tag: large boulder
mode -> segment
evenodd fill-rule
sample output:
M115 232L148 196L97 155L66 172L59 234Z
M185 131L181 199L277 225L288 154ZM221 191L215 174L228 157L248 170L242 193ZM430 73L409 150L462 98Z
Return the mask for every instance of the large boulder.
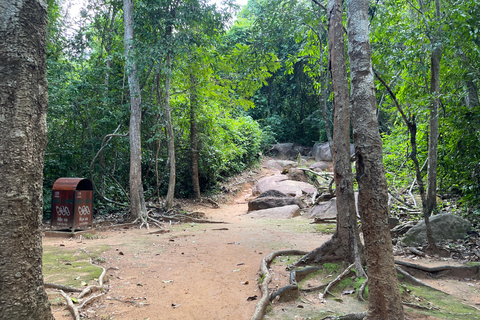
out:
M268 160L265 165L267 167L273 169L277 169L281 171L285 169L289 169L298 167L298 163L295 161L287 160L271 159L273 160Z
M264 197L260 197L252 200L248 202L248 212L252 211L280 207L290 205L296 205L301 206L299 199L292 197L272 197L266 196Z
M430 222L433 236L436 242L449 239L455 240L458 239L463 239L471 229L471 225L470 222L456 215L448 214L439 214L431 217ZM425 222L423 220L407 232L402 242L409 246L417 246L427 244Z
M337 214L336 199L337 198L333 198L328 201L322 202L312 207L308 212L309 218L314 219L335 219Z
M269 155L276 158L280 159L289 160L293 160L297 159L298 155L306 156L310 152L310 148L302 146L297 144L291 143L281 143L272 145L272 147L269 151Z
M296 156L297 158L299 152L294 148L294 143L281 143L279 144L275 144L271 146L273 147L269 150L269 154L273 157L280 159L291 160L296 159Z
M258 198L267 197L276 197L281 198L288 197L287 195L277 190L268 190L258 195L257 199Z
M312 155L315 159L317 161L333 161L333 159L331 151L328 142L324 143L322 143L316 142L312 149ZM354 145L350 143L350 155L354 154Z
M286 175L277 174L272 176L267 177L260 179L254 187L252 191L253 195L258 195L266 191L271 190L276 190L288 195L296 197L300 197L304 194L308 194L312 195L316 192L316 188L310 184L305 182L289 180Z
M290 205L286 206L280 207L253 211L249 212L248 215L252 217L264 218L279 219L289 219L300 215L300 209L301 208L296 205Z

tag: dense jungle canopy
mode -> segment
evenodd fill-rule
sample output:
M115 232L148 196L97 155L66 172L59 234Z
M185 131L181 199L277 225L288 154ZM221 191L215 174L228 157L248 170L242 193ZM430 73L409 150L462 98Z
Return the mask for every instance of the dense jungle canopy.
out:
M293 142L309 147L316 142L325 142L331 133L333 100L328 59L327 13L323 4L316 0L249 0L247 6L239 7L231 0L226 0L220 4L204 0L135 0L133 16L134 41L133 58L137 69L141 98L142 121L141 126L142 179L145 198L154 200L166 196L169 183L169 139L167 110L171 114L176 172L175 197L190 197L194 195L192 180L192 156L197 155L200 192L205 193L215 192L222 181L256 163L260 154L267 151L272 143ZM480 105L478 96L480 83L480 4L475 0L441 0L441 15L435 14L435 2L428 0L379 0L369 3L372 57L376 80L377 114L384 145L384 159L389 187L400 192L409 189L416 178L414 164L410 159L410 131L405 120L416 128L418 162L422 166L427 160L431 100L439 100L438 193L453 195L461 199L466 213L480 218ZM118 0L86 0L80 14L75 16L61 0L48 0L48 38L47 57L49 93L48 124L48 143L45 156L44 181L45 213L50 212L50 189L57 177L89 177L95 184L95 208L101 213L118 211L129 206L129 144L130 94L127 79L129 70L125 59L123 2ZM434 50L441 50L440 75L440 94L431 95L431 61ZM426 180L426 165L422 172Z

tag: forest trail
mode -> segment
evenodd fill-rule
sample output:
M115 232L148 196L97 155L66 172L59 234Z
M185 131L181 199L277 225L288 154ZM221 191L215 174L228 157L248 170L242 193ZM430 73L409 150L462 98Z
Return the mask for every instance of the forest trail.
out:
M147 234L158 229L140 229L136 227L120 227L98 231L94 237L75 239L67 239L44 237L43 242L44 247L55 247L61 250L81 252L104 252L91 258L100 258L103 267L117 267L108 272L108 290L103 298L83 310L83 316L89 319L156 320L213 320L218 319L241 320L250 319L261 295L258 288L259 268L262 258L273 251L285 249L312 250L328 239L331 235L319 231L321 225L311 224L311 220L303 216L282 220L251 217L247 212L247 203L251 195L253 184L246 183L238 194L217 209L199 205L193 206L191 202L183 203L184 209L204 212L209 220L226 222L221 224L203 223L188 223L165 225L166 234ZM318 314L318 310L350 313L364 310L367 306L350 299L345 303L329 299L322 304L316 296L277 305L283 315L270 315L265 319L312 319L304 314ZM460 281L452 279L426 279L429 284L463 299L472 305L480 305L480 299L477 293L480 288L479 281ZM280 262L273 266L273 276L269 288L282 287L288 283L288 275L284 266L289 262ZM72 319L62 303L51 306L56 319ZM256 180L275 173L274 169L263 167L252 179ZM410 313L406 319L438 319ZM433 265L440 263L421 259L420 264ZM249 300L256 296L258 300Z
M248 297L260 296L257 279L261 259L270 252L281 249L292 249L309 250L313 249L328 239L330 235L316 232L315 225L310 224L311 220L301 217L285 220L251 218L247 213L247 199L251 194L251 185L245 185L242 190L233 200L217 209L213 209L200 206L191 209L204 212L209 219L217 221L224 221L224 224L202 224L194 223L174 224L164 227L170 232L162 234L146 234L150 230L134 228L98 231L98 239L74 239L44 238L44 246L61 246L66 249L85 248L107 245L111 248L100 255L105 260L104 267L118 267L118 270L109 271L109 290L104 298L94 305L86 314L90 313L93 319L172 319L227 319L232 320L249 319L254 311L256 300L247 301ZM52 307L56 319L72 319L63 306ZM287 279L274 277L273 286L277 283L282 287ZM272 174L268 169L262 168L261 176Z

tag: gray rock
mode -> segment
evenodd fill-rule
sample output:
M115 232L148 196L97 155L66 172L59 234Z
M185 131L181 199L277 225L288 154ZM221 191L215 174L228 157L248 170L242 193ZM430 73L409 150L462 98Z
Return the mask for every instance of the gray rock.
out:
M288 159L292 160L297 158L299 151L295 149L295 145L292 143L282 143L278 144L274 144L268 153L272 156L276 158L283 159Z
M274 197L283 198L288 197L287 195L277 190L268 190L260 194L257 198L268 197Z
M285 197L281 198L277 197L270 197L266 196L268 197L263 197L254 199L248 202L248 211L262 210L264 209L280 207L290 205L295 205L302 206L301 202L297 198L289 197Z
M471 229L471 225L470 222L458 216L446 213L448 214L439 214L430 218L430 220L433 236L436 242L449 239L455 240L458 239L463 239ZM415 246L427 244L425 222L421 221L407 232L402 242L409 246Z
M288 170L287 177L291 180L296 181L300 181L304 182L309 183L310 180L309 179L303 170L294 168Z
M320 172L331 169L329 164L325 162L320 161L311 165L309 169L313 171Z
M288 205L290 206L285 206L281 207L258 210L249 212L248 215L252 217L264 218L281 219L289 219L300 215L300 209L301 208L296 205Z
M324 143L321 143L317 142L312 149L312 155L315 159L317 161L333 161L332 155L330 149L328 142ZM350 154L354 154L354 145L350 143Z
M288 195L296 197L300 197L304 194L309 194L311 195L316 192L316 188L311 185L311 184L303 182L289 180L286 175L277 174L272 176L267 177L260 179L253 189L252 192L253 195L258 195L266 191L271 190L276 190Z
M298 165L297 162L289 160L284 160L274 159L266 162L265 166L268 168L275 169L281 171L285 169L295 168L299 166Z
M309 218L316 219L335 219L337 214L336 199L337 198L333 198L328 201L322 202L317 205L316 205L310 209L308 213L309 217Z

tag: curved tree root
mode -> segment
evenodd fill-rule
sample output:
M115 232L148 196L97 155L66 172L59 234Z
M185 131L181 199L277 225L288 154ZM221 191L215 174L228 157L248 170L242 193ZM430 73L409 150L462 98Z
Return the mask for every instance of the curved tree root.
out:
M354 264L351 264L341 273L332 281L328 284L325 290L324 295L331 294L329 295L335 296L328 290L336 284L338 283L354 271L352 269L354 266Z
M404 276L413 283L418 285L426 287L430 289L448 294L448 293L433 287L418 279L411 275L400 267L398 266L396 266L396 270Z
M76 299L81 299L84 297L97 291L104 291L104 278L106 275L107 271L111 269L118 270L118 268L114 267L104 268L100 266L103 270L98 280L99 285L92 285L87 287L83 290L63 286L59 285L46 283L43 287L48 288L56 289L62 296L66 302L68 310L70 311L74 320L80 320L79 310L88 304L104 295L106 293L101 293L97 295L92 296L82 301L78 307L75 306L70 296L66 294L64 290L72 292L81 292Z
M349 314L341 316L328 316L324 318L321 319L324 320L362 320L367 316L367 312L362 312L364 313L359 313Z
M313 250L308 252L301 258L296 262L290 265L288 268L293 268L303 266L310 263L320 263L326 261L340 261L345 258L338 255L341 250L340 249L341 244L338 238L334 236L320 246Z
M263 319L264 313L266 308L270 301L268 291L268 286L271 280L271 275L269 271L269 266L274 259L278 256L285 255L304 255L309 252L297 250L292 249L290 250L283 250L272 252L262 259L260 267L260 276L264 278L260 286L262 296L255 308L255 310L251 320L259 320Z
M465 272L469 272L473 274L478 274L480 270L480 266L446 266L428 267L420 265L397 260L395 260L395 264L411 268L430 273L445 272L445 271L449 272L456 271Z
M61 290L65 292L82 292L82 290L77 288L64 286L51 283L44 283L44 288L48 288L52 289Z
M272 301L277 297L280 297L287 292L298 290L299 290L297 281L297 276L304 276L310 273L315 272L321 269L320 267L306 267L306 268L298 270L291 270L290 272L290 276L289 285L287 285L270 294L269 300Z
M67 304L67 307L71 313L74 319L75 320L80 320L80 316L78 310L74 305L72 300L63 290L59 290L59 292L65 300Z

